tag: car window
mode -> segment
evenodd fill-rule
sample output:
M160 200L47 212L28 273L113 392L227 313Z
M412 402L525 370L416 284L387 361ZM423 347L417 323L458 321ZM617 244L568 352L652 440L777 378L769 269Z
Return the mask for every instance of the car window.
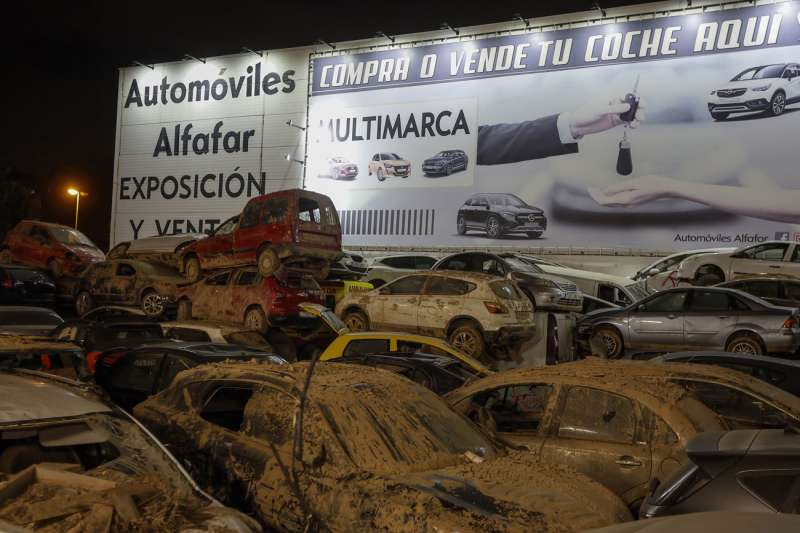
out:
M641 435L642 439L655 444L670 445L678 442L678 438L676 434L666 422L659 416L646 407L640 404L640 408L643 416L643 422L651 435Z
M583 387L573 387L568 390L562 413L559 420L558 437L565 438L596 440L623 443L633 443L636 427L636 416L632 402L627 398L600 390Z
M687 291L675 291L662 294L654 297L644 303L646 313L647 312L662 313L673 313L682 312L684 308L684 304L688 293Z
M496 280L489 283L489 285L495 295L504 300L516 300L523 299L523 296L517 288L516 285L509 281L501 280Z
M320 209L317 201L311 198L300 197L298 202L298 219L303 222L321 223Z
M482 262L480 271L484 273L501 277L505 275L506 270L504 265L499 261L495 259L487 259Z
M222 286L227 285L232 272L225 272L220 274L207 278L205 282L206 285L217 286Z
M406 269L415 269L415 262L412 256L397 256L395 257L389 257L382 260L381 263L388 266L393 268Z
M256 285L258 278L258 272L255 270L247 270L239 273L239 274L236 280L235 285L243 286L252 285Z
M790 282L785 282L784 286L785 292L785 298L793 300L800 300L800 283Z
M621 306L626 306L631 304L632 302L625 292L618 287L614 285L599 283L597 290L597 297L601 299L615 304Z
M415 268L421 270L430 270L436 262L436 258L421 256L415 256L414 259Z
M796 423L791 417L760 399L738 389L715 383L675 379L672 381L686 388L690 395L711 409L719 416L729 429L744 429L768 427L785 427L790 424Z
M230 218L222 224L214 233L214 235L225 235L229 234L233 231L238 220L238 216Z
M407 276L385 286L380 289L380 294L399 295L419 295L426 280L427 276Z
M132 265L125 263L121 263L117 265L116 274L118 276L128 277L136 275L136 269Z
M747 490L766 503L776 512L800 514L800 471L794 470L749 470L737 474L737 479Z
M427 295L450 295L454 296L466 294L474 290L477 286L476 284L457 279L437 276L431 276L425 290Z
M465 259L459 257L455 257L445 260L438 268L438 270L450 270L465 271L470 270L468 264Z
M383 353L390 351L390 344L388 339L361 339L359 340L353 340L348 343L343 352L343 356Z
M154 393L164 355L160 352L141 352L126 355L119 359L109 370L109 382L115 388L135 391L147 394Z
M800 245L796 244L794 248L794 250L791 257L791 261L794 262L800 262Z
M173 327L168 330L166 337L168 338L191 342L211 342L212 340L208 334L208 333L200 329L181 327Z
M252 386L244 384L229 385L225 384L211 389L204 399L200 411L200 417L212 424L234 431L240 431L244 420L245 408L253 393Z
M690 310L696 312L723 312L731 309L730 295L726 293L716 291L696 290L693 293L690 305Z
M292 442L294 431L294 419L297 401L285 393L269 388L261 388L254 393L252 400L245 409L245 421L242 427L243 432L260 440L276 446L281 446ZM319 439L318 435L312 435L308 432L304 432L304 439ZM306 416L310 416L310 412L316 409L309 403L307 407ZM258 406L269 406L269 408L263 408Z
M264 224L276 224L284 221L288 213L288 198L282 196L269 198L263 204L264 208L261 217L261 222Z
M537 433L544 416L554 388L547 384L526 384L499 388L477 394L471 398L470 417L480 419L488 414L496 425L498 432L513 433ZM486 414L479 412L485 410Z
M452 355L444 350L429 344L412 341L402 340L397 340L397 351L405 353L420 353L448 357L452 357Z
M744 258L757 260L772 261L782 261L787 249L788 249L789 243L767 243L750 248L740 253Z
M159 381L158 389L162 390L168 387L176 375L180 372L195 366L194 362L185 357L174 354L169 354L164 363L162 372Z
M778 282L770 281L749 281L741 283L743 284L742 290L748 293L761 298L779 298L780 296L779 292L780 286ZM739 287L730 287L734 289Z
M252 227L258 224L259 215L263 202L257 202L251 201L246 206L240 217L240 223L239 225L240 229L244 229Z

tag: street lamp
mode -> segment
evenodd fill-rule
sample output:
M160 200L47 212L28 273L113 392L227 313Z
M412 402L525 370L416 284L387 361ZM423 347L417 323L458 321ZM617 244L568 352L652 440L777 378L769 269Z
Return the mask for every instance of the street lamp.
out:
M88 193L80 191L74 188L69 188L67 191L68 195L75 196L76 200L75 215L75 222L74 226L77 231L78 225L78 220L80 197L83 196L88 196Z

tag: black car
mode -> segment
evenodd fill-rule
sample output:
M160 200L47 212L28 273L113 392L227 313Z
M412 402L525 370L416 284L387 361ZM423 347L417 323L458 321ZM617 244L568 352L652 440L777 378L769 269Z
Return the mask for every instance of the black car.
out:
M64 322L60 315L51 309L39 307L21 306L5 306L0 308L0 334L23 335L36 335L47 336L58 326Z
M385 369L402 375L422 385L436 393L442 395L482 376L460 361L447 357L437 356L423 353L393 352L386 353L353 355L335 359L330 362L356 364Z
M112 349L101 354L97 359L95 373L95 380L109 395L114 402L128 411L149 396L166 388L178 372L203 364L234 360L260 360L275 364L288 364L285 360L277 355L237 345L214 343L180 342L161 342L129 349Z
M784 429L744 430L701 433L689 442L686 449L689 461L651 490L640 508L640 517L651 517L709 511L737 511L800 514L800 432L792 427Z
M429 158L424 160L422 167L423 172L426 177L432 175L449 175L453 172L466 170L468 166L468 157L463 150L444 150Z
M56 285L47 271L18 265L0 265L0 304L7 305L40 305L51 306L55 304L56 298Z
M457 230L459 235L464 235L469 231L474 230L484 232L487 237L495 239L511 233L522 233L531 238L539 238L547 227L547 219L542 209L530 205L514 194L502 193L482 193L473 195L459 209L457 217Z
M716 285L719 287L723 287L740 290L779 306L800 307L800 280L794 280L782 278L749 278L747 279L739 279L726 282Z
M786 359L760 355L756 356L747 354L713 351L673 352L650 360L654 362L667 362L696 363L720 366L739 371L771 384L795 396L800 396L800 362Z

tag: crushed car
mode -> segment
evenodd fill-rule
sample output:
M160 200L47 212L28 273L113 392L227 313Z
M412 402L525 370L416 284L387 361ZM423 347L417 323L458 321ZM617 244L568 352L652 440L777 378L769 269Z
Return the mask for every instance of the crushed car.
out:
M149 432L127 413L107 402L81 383L40 373L2 371L0 375L3 409L0 421L0 481L0 516L4 522L22 530L43 530L61 533L74 531L139 532L194 531L245 533L260 531L260 526L244 514L223 506L201 490L163 446Z
M207 237L206 233L182 233L180 234L155 236L139 238L135 240L121 242L107 252L107 259L136 259L153 263L158 263L172 268L181 269L181 252L183 248L199 240Z
M382 530L407 533L422 531L505 532L520 531L575 531L626 521L631 516L621 501L603 486L564 467L533 460L527 453L505 450L425 388L389 372L352 365L329 363L316 365L309 387L305 387L310 365L303 363L281 366L246 363L231 363L193 368L178 375L170 387L135 407L135 416L179 453L196 479L224 502L254 515L268 528L284 531L303 531L321 524L331 532Z
M329 271L329 263L342 257L341 242L341 230L337 212L330 198L324 195L301 189L288 189L249 199L241 214L226 221L206 238L192 243L181 249L182 272L191 281L197 281L206 271L248 265L257 265L259 273L265 277L272 275L284 267L310 274L318 280L326 279Z

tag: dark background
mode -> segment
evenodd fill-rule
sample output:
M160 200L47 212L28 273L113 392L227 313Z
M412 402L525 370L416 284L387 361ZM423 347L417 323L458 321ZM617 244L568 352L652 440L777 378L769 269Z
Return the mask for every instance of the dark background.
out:
M0 89L4 119L0 128L0 235L22 215L72 225L75 199L65 193L70 185L90 193L81 200L79 228L105 250L108 245L115 139L117 69L138 60L148 64L179 59L186 53L202 57L238 52L243 45L255 49L272 49L312 44L318 37L333 42L372 37L380 29L391 35L434 30L445 20L455 27L507 21L517 12L529 18L593 9L591 0L515 2L491 0L470 4L459 2L340 2L268 1L190 2L164 1L119 2L115 1L32 2L21 6L4 5L1 37L4 51ZM31 210L25 208L19 184L36 192ZM604 8L643 2L601 1ZM6 192L13 182L14 193Z

